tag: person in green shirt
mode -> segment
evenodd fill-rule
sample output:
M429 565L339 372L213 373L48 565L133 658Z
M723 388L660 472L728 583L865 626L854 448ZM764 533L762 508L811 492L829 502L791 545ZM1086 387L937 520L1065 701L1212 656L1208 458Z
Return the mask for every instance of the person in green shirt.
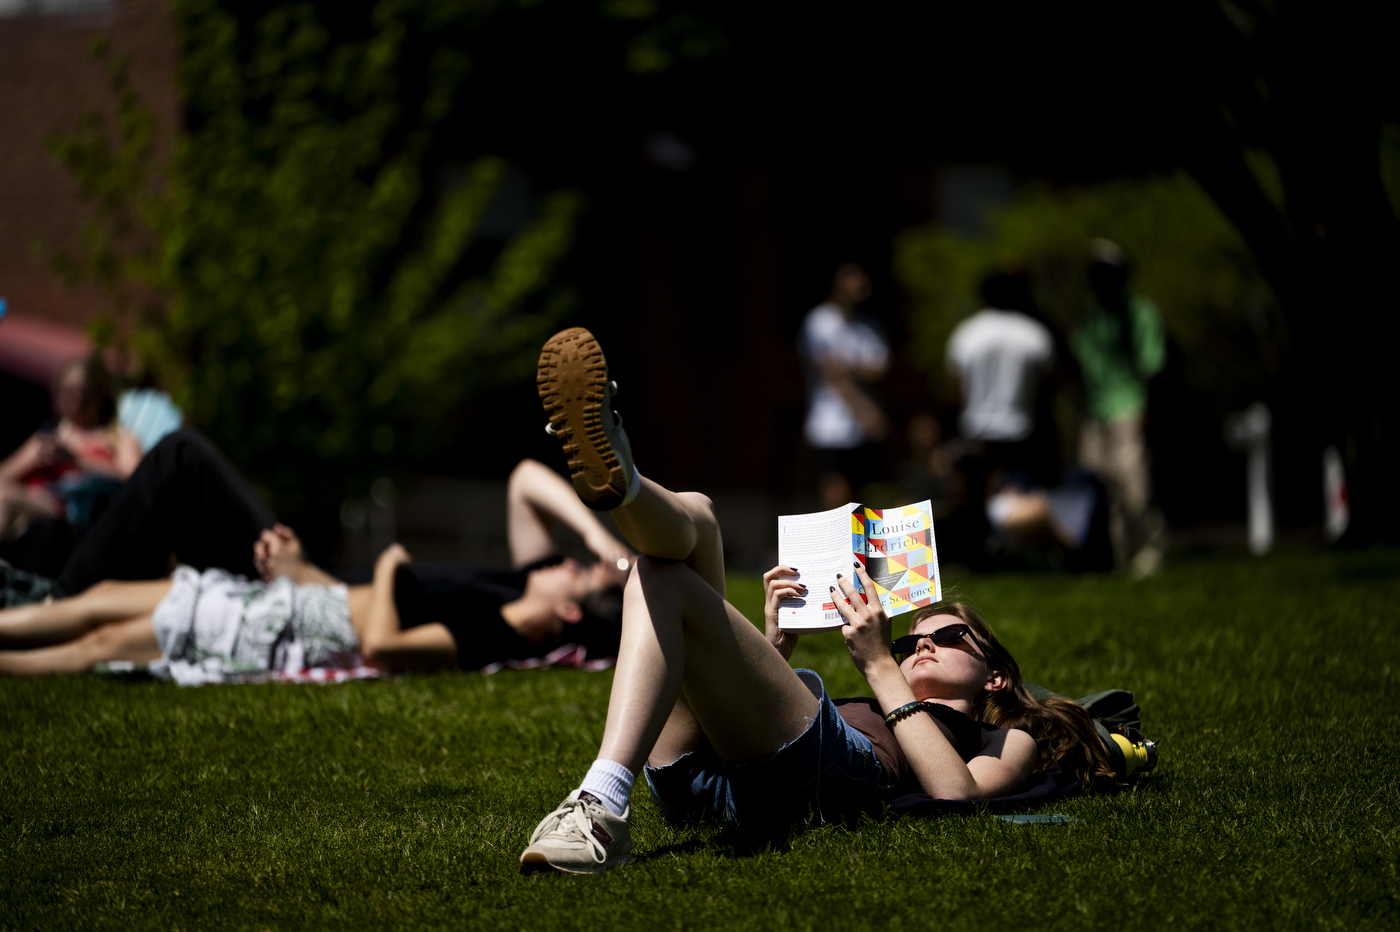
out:
M1070 347L1079 364L1084 382L1087 416L1081 430L1079 454L1081 465L1098 473L1110 492L1110 526L1117 564L1144 575L1155 571L1162 556L1163 521L1151 506L1151 488L1143 430L1148 380L1164 367L1166 352L1165 332L1158 309L1148 298L1132 293L1128 287L1131 269L1126 255L1120 247L1104 239L1091 244L1088 274L1093 300L1085 318L1071 336Z

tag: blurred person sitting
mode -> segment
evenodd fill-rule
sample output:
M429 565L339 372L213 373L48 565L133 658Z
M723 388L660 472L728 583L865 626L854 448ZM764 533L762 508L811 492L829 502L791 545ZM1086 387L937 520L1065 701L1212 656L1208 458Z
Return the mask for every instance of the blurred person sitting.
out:
M985 518L971 513L966 467L970 458L976 459L978 443L956 436L945 438L940 420L929 411L920 411L911 416L906 425L906 438L910 455L900 468L899 476L906 501L930 500L932 517L937 522L940 559L978 563L985 549L987 530Z
M986 517L992 532L992 546L1005 563L1023 568L1076 572L1112 570L1113 556L1108 530L1106 495L1102 482L1090 471L1071 468L1059 484L1048 489L1014 481L1009 482L987 498Z
M1110 526L1117 565L1140 575L1154 573L1162 557L1164 529L1160 515L1152 510L1148 455L1143 434L1149 379L1163 368L1166 355L1165 332L1159 311L1148 298L1130 292L1131 265L1125 252L1116 244L1100 238L1090 245L1088 275L1092 299L1087 315L1071 336L1070 345L1082 371L1088 416L1081 427L1079 458L1082 467L1094 470L1107 484L1110 502Z
M35 519L63 518L80 531L88 527L141 459L142 449L135 437L118 423L116 399L112 378L98 355L69 361L60 371L54 386L54 409L59 418L56 426L41 428L0 464L0 544L20 537Z
M214 448L193 432L181 429L153 448L53 583L55 602L0 610L0 641L24 650L0 651L0 673L78 672L114 660L179 663L243 674L251 662L273 669L293 668L314 656L332 667L357 659L390 669L479 668L498 661L537 659L566 643L581 646L589 659L614 656L620 631L621 588L632 554L578 500L566 480L528 459L514 469L508 488L507 530L514 570L490 570L443 564L415 564L397 544L381 554L368 584L348 586L307 561L297 536L274 516ZM559 525L572 528L601 559L588 567L558 556L554 534ZM301 636L300 651L274 650L272 646ZM251 655L237 645L246 642L269 648Z
M883 377L890 365L890 351L884 339L869 322L856 319L857 310L871 296L872 284L864 270L856 263L844 263L836 269L830 297L807 313L799 336L799 352L803 361L809 401L803 436L819 456L819 493L824 509L851 501L858 487L881 476L882 470L880 443L888 433L888 417L862 386Z

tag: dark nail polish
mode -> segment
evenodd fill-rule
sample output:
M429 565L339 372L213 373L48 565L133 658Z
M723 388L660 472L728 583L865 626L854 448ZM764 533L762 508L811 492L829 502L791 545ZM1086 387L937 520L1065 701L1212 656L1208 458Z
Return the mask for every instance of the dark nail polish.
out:
M829 590L830 592L834 592L835 591L835 587L833 586L829 586Z
M862 565L858 562L853 563L853 568L860 569Z
M842 575L843 574L838 573L837 575L836 573L836 578L839 579L843 578Z

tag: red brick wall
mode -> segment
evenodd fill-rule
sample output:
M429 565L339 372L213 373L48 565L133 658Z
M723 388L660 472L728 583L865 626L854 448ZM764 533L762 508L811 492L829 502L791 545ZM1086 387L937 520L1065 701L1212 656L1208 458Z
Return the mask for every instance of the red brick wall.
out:
M89 54L96 38L109 35L114 53L131 55L133 79L147 105L157 113L166 147L179 117L175 79L175 30L164 0L115 0L108 9L76 14L27 14L0 17L0 296L8 299L10 313L80 325L102 308L102 296L91 288L72 291L34 256L33 244L40 239L58 249L76 244L85 213L72 182L44 145L53 131L71 128L86 111L110 104L105 71Z

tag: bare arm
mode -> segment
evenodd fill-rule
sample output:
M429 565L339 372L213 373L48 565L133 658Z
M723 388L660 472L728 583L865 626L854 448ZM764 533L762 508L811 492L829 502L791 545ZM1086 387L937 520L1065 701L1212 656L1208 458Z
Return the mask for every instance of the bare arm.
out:
M981 799L1004 795L1019 786L1034 769L1038 752L1032 738L1022 731L997 731L982 753L965 764L953 746L951 733L931 716L918 713L895 724L892 731L925 792L939 799ZM890 652L890 622L876 598L866 605L849 579L843 578L835 603L848 622L842 630L854 663L865 677L885 714L917 699ZM863 569L857 570L863 585L869 593L874 591L873 583Z
M116 431L114 465L118 477L125 481L135 470L143 455L143 451L139 442L131 433L124 428L118 427Z
M401 629L399 616L394 600L394 576L399 567L412 560L401 545L393 544L381 554L376 564L369 602L363 621L356 624L361 643L361 654L366 664L400 670L419 670L449 667L455 663L457 655L456 644L446 626L436 623L418 626L407 631Z
M883 373L878 372L867 379L862 370L849 368L831 361L824 361L821 366L827 382L846 404L869 438L878 441L887 435L889 427L888 418L875 402L855 383L858 376L868 381Z
M10 455L0 462L0 479L16 480L37 467L52 462L54 454L52 436L35 433Z
M622 558L632 559L631 550L607 530L594 513L583 504L570 484L556 473L537 461L525 458L511 472L508 489L508 539L513 564L519 568L556 553L557 547L552 528L556 521L578 533L590 551L606 562L613 563Z
M268 582L284 576L299 584L339 585L340 581L305 559L301 542L293 530L287 526L279 523L270 529L265 529L254 545L254 563L263 579Z

